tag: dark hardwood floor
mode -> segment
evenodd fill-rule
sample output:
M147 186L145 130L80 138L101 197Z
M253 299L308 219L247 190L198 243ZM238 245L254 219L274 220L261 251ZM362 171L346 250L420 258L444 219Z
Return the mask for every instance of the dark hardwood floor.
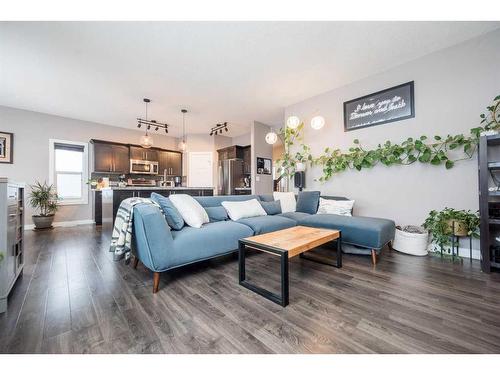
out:
M290 267L290 306L283 308L239 286L237 282L237 262L231 256L187 267L162 275L159 293L152 295L152 274L141 265L135 270L129 265L113 262L108 249L110 234L91 225L70 228L58 228L48 232L26 232L27 263L24 273L11 295L8 312L0 315L0 353L500 353L500 274L481 274L478 262L460 264L434 257L417 258L386 249L377 266L372 268L370 257L344 255L343 268L338 269L297 258L292 259ZM278 260L266 254L254 254L247 259L247 274L253 281L268 286L278 287Z

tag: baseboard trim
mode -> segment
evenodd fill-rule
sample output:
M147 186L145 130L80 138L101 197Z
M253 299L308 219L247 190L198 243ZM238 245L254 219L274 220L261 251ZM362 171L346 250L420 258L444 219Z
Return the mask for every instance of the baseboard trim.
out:
M81 220L69 221L53 222L53 227L71 227L81 225L86 225L95 224L94 220L89 219L87 220ZM34 228L34 224L29 224L24 226L25 230L33 230Z

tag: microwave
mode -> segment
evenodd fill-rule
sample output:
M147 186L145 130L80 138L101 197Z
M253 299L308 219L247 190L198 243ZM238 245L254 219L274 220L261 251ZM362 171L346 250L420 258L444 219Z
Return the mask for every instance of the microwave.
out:
M139 160L131 159L130 162L130 173L133 174L144 174L157 175L158 173L158 162L152 161Z

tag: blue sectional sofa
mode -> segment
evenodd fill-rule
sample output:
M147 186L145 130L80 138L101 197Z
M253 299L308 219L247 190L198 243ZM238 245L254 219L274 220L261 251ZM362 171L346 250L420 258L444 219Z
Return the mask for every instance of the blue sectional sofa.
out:
M189 264L235 252L238 248L238 240L242 238L283 229L299 225L342 230L342 243L354 245L372 256L372 261L375 265L377 254L386 245L391 245L395 231L395 223L389 219L323 214L319 215L302 212L294 212L248 218L232 221L227 216L220 202L227 201L241 201L255 198L263 202L273 201L273 196L240 195L230 196L194 197L208 211L211 222L204 225L199 229L185 226L180 230L171 230L164 216L156 206L141 203L134 208L133 232L133 247L136 258L134 266L136 267L139 260L148 268L154 272L154 294L158 289L160 273ZM346 199L342 197L322 197L339 200Z

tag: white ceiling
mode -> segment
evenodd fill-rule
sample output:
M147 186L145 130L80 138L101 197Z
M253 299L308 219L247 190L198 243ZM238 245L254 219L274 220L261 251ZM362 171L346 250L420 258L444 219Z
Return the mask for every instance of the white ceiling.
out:
M151 119L172 124L171 134L179 135L181 131L181 108L188 108L187 133L207 133L215 123L226 121L231 124L228 136L237 136L247 132L253 120L279 126L285 106L387 69L500 27L500 22L0 22L0 105L25 109L117 126L136 128L136 117L144 115L143 96L152 99L149 111Z

